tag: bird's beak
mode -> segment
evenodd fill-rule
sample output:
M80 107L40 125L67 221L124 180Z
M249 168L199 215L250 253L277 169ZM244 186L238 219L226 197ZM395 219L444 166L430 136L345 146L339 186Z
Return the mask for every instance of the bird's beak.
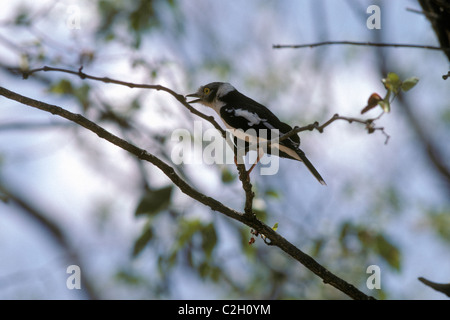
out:
M194 93L186 95L186 97L192 97L198 98L200 99L191 100L193 101L188 101L188 103L196 103L201 102L201 101L200 97L198 93Z

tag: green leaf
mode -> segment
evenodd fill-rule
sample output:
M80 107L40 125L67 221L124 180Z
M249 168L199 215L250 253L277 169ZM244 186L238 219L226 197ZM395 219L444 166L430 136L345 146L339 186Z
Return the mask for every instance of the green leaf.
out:
M123 269L117 272L114 277L116 281L117 280L125 283L128 285L138 285L144 283L145 283L146 280L142 277L134 272L134 271Z
M381 234L377 234L374 240L374 248L377 253L395 270L399 271L401 267L401 255L399 249L388 240L385 236Z
M90 101L89 97L90 87L88 84L83 84L83 85L79 87L74 90L74 94L75 96L82 106L84 111L86 111L89 106Z
M419 79L420 78L415 77L411 77L403 81L402 86L401 84L401 89L405 92L410 90L411 89L418 83Z
M388 100L383 100L378 102L378 105L380 105L384 112L389 113L390 111L390 104Z
M323 246L324 248L325 241L323 238L319 238L314 240L313 241L313 246L312 250L311 255L317 257L322 250Z
M277 231L278 227L278 223L275 223L273 227L271 228L275 231Z
M221 174L221 178L223 183L229 183L233 182L236 178L236 175L235 175L228 170L227 168L223 168Z
M145 247L153 237L153 230L148 224L144 230L144 231L136 241L134 245L132 256L135 257L140 254Z
M178 229L177 249L184 247L192 238L195 233L201 230L203 226L201 221L198 219L192 219L188 220L181 220L179 224L180 226L179 231Z
M399 85L401 82L399 77L396 73L392 72L389 72L387 77L391 84L395 85Z
M269 189L265 191L265 195L272 198L279 199L280 199L280 194L275 190L273 189Z
M359 227L357 233L358 239L364 248L372 250L379 255L382 259L386 261L390 267L397 271L399 271L401 267L401 257L400 250L386 238L383 234L368 230L363 227Z
M396 94L400 91L402 83L399 77L396 73L390 72L386 78L382 79L382 81L384 85L387 90L395 93Z
M256 251L255 246L249 245L249 241L251 237L248 227L244 227L238 229L240 240L241 245L240 247L241 249L248 258L254 258L256 255Z
M215 247L217 243L217 234L214 225L211 223L207 225L201 230L202 242L202 248L205 254L208 258L211 256L212 252Z
M135 216L144 215L153 215L158 213L168 208L170 204L172 188L172 186L168 186L163 188L154 190L148 190L142 197L135 211Z
M48 91L52 93L63 95L64 94L72 94L74 93L74 89L71 82L69 80L65 79L61 79L60 81L50 87Z
M437 232L440 237L444 240L448 242L450 242L450 208L442 208L444 209L435 210L431 210L427 215L430 224Z

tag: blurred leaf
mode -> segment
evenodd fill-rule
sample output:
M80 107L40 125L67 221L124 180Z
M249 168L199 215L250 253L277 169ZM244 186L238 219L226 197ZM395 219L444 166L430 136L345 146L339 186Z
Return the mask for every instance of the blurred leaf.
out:
M393 244L382 234L377 234L374 240L374 248L377 253L396 271L400 271L401 265L401 255L399 249Z
M233 174L228 168L224 167L222 170L221 174L221 178L223 183L230 183L236 180L237 175Z
M201 230L203 226L201 221L198 219L190 219L188 220L184 219L180 221L180 227L178 231L178 235L177 248L180 248L185 246L187 242L189 242L192 238L195 233Z
M365 253L373 252L379 256L392 268L397 271L399 271L401 267L401 254L399 249L383 234L369 229L364 226L355 225L349 222L347 222L342 224L339 239L344 254L349 253L349 246L346 244L355 238L359 241L361 248L357 253L361 255Z
M197 267L197 270L201 278L205 278L209 272L210 268L209 264L204 261Z
M71 81L66 79L62 79L49 87L48 92L60 95L71 95L75 97L81 105L84 111L86 111L90 103L89 94L91 88L89 84L85 83L78 87L74 86Z
M418 83L419 79L420 78L415 77L411 77L403 81L402 86L401 84L401 89L405 92L411 89Z
M265 191L265 195L272 198L279 199L280 199L280 195L277 190L271 189L269 189Z
M358 238L365 248L372 250L380 256L391 267L395 270L399 272L401 265L401 255L399 249L387 239L384 235L380 233L376 233L363 227L359 227L357 232Z
M138 34L154 25L158 24L158 21L155 16L154 3L155 1L142 0L138 1L131 2L136 5L132 10L129 15L129 24L130 29Z
M129 270L128 270L123 269L118 271L115 275L115 279L126 283L129 285L138 285L144 282L146 282L146 279L139 275Z
M398 191L395 187L391 186L385 190L386 194L386 198L388 201L388 203L390 206L394 211L394 212L398 212L402 209L403 205L401 197L399 195Z
M162 19L162 15L158 13L157 7L162 11L171 11L173 15L176 11L176 1L167 2L160 0L138 0L134 1L114 0L102 0L98 2L97 8L100 18L98 29L98 34L105 41L110 41L116 38L116 34L120 34L117 29L121 27L126 27L127 37L128 44L137 49L141 46L142 40L145 32L153 28L161 26ZM167 4L163 9L158 7Z
M84 84L74 90L74 94L77 99L80 103L84 111L86 112L90 104L89 95L90 90L90 86L88 84L84 83Z
M142 197L135 211L135 216L144 215L142 214L149 215L153 215L158 213L168 208L170 204L171 198L172 186L168 186L163 188L154 190L148 190Z
M450 208L443 208L445 209L438 210L434 210L430 211L427 215L432 227L436 230L439 236L444 240L448 242L450 242Z
M251 258L255 257L256 251L255 247L250 245L249 246L249 241L252 236L249 231L249 227L242 227L238 229L239 233L241 246L241 248L246 256L249 258Z
M100 18L98 33L103 35L104 39L105 40L109 41L115 38L113 31L112 24L113 26L117 17L120 13L122 9L120 5L121 1L116 1L102 0L97 2L98 9Z
M323 238L321 238L313 240L313 245L314 243L311 253L311 255L317 257L321 251L324 245L325 241Z
M153 237L153 230L150 225L147 225L144 230L140 236L136 241L134 245L132 256L135 257L140 254L145 247Z
M65 79L61 79L60 81L50 87L48 91L52 93L63 95L64 94L72 94L74 93L74 89L71 82L69 80Z
M202 248L204 252L208 258L211 256L212 252L215 247L217 243L217 234L214 226L212 222L202 228L201 232L202 238Z

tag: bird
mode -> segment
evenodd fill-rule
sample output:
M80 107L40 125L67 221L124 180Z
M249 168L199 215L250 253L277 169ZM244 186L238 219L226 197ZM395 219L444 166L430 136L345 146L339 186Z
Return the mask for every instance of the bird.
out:
M212 82L202 86L194 93L186 95L186 98L198 98L187 103L200 103L211 108L218 114L225 125L235 136L241 134L237 138L248 141L251 137L245 134L249 129L253 129L257 132L257 139L262 139L258 134L264 130L270 134L271 130L278 129L280 137L293 129L290 125L281 121L275 114L266 107L241 93L229 83L223 82ZM303 162L308 169L322 185L326 185L325 181L300 148L300 138L297 133L283 140L272 144L271 144L266 153L272 154L276 148L279 157L291 159ZM250 168L249 173L258 162L260 158L259 155L256 163ZM271 139L266 137L266 142Z

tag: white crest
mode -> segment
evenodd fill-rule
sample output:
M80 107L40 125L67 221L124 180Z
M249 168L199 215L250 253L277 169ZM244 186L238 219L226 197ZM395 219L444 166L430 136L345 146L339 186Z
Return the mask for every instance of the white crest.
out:
M229 83L224 83L222 84L221 84L217 92L217 97L222 97L228 93L232 91L237 90Z

